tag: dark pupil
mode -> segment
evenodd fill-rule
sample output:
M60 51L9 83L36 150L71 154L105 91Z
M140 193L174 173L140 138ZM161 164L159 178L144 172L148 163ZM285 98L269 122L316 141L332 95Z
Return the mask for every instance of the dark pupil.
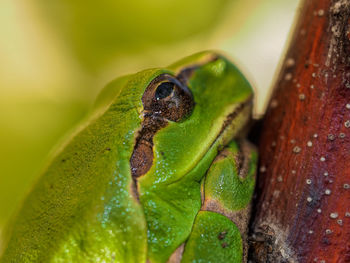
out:
M174 87L174 83L170 82L163 82L158 86L156 91L155 93L155 97L157 100L162 99L167 97L171 94Z

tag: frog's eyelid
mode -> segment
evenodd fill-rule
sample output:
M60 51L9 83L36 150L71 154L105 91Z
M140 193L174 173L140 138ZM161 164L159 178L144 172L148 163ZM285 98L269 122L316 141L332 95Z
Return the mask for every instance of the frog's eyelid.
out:
M187 89L187 84L189 79L195 71L195 70L199 68L199 65L195 65L188 67L181 70L176 76L177 79L180 83L181 81L182 86L185 86Z
M197 69L200 67L215 61L219 59L219 55L213 54L201 62L200 62L193 64L188 65L180 70L179 71L176 75L177 80L180 81L188 90L187 86L189 78L190 78L195 71Z

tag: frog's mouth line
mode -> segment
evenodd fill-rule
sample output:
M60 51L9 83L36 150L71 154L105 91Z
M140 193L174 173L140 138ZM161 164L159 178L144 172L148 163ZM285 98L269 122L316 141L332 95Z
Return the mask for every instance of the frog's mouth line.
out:
M211 144L213 145L222 135L226 130L234 128L233 126L233 122L239 114L247 108L247 107L252 105L252 96L249 96L247 100L234 109L234 111L227 115L226 118L218 135L214 142ZM230 138L231 141L234 138ZM208 147L210 148L213 146ZM244 128L243 126L242 128Z

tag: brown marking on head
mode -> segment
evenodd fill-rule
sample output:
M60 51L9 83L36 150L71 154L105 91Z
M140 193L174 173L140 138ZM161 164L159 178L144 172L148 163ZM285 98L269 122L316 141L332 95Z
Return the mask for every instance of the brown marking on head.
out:
M195 104L191 93L187 86L189 78L191 77L197 68L201 66L217 60L219 56L213 53L202 58L202 60L196 63L177 70L177 76L175 77L165 73L153 79L146 89L142 97L142 101L144 109L143 114L144 119L142 123L142 127L136 140L136 144L132 155L130 161L132 175L134 180L143 175L151 168L153 161L153 137L160 129L165 127L169 121L180 122L191 113Z
M144 107L142 127L136 140L136 144L132 155L130 161L132 175L135 180L146 173L151 168L153 161L153 137L159 130L167 125L169 121L180 122L191 113L194 105L194 101L191 93L185 84L169 74L162 74L154 79L147 87L142 97L142 102ZM185 80L182 76L180 80Z

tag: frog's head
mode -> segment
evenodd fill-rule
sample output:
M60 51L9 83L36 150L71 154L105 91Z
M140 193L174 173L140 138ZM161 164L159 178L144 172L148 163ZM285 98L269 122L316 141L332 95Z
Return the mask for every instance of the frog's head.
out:
M157 74L149 83L143 93L142 100L143 107L140 113L143 115L142 126L137 136L136 143L130 163L133 177L143 184L171 183L180 179L188 174L200 164L209 165L217 153L239 133L250 118L252 102L252 90L248 82L235 66L222 56L212 52L203 52L181 60Z

